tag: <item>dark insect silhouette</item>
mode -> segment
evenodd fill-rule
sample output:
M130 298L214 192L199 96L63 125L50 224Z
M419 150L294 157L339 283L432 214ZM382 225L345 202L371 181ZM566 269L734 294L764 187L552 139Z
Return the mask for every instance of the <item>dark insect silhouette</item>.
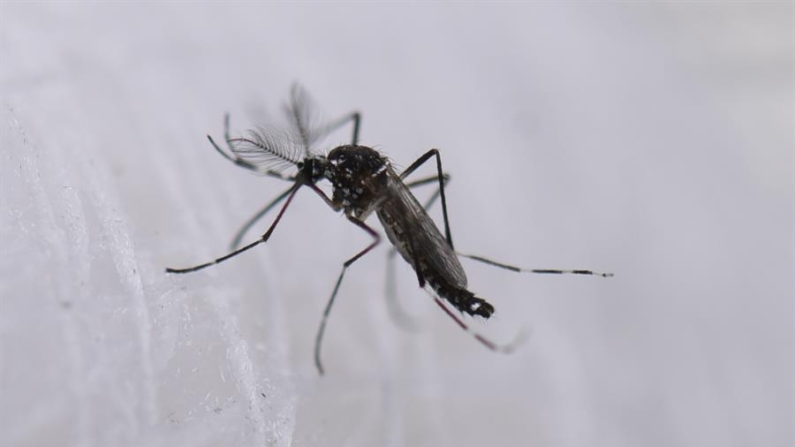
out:
M311 188L333 211L342 211L347 219L372 237L372 242L345 262L324 311L315 344L315 363L321 375L324 371L320 356L322 341L327 319L347 269L380 243L380 235L364 221L374 212L394 248L414 270L420 287L428 289L437 304L463 329L488 348L495 351L510 352L521 342L521 335L509 344L498 344L471 330L461 317L451 310L443 300L462 313L487 319L496 311L491 304L468 290L467 278L458 255L512 271L551 274L575 274L608 277L613 274L579 270L523 269L477 256L457 253L454 249L450 231L444 187L449 178L443 171L439 151L432 148L400 173L396 172L389 160L372 148L358 144L361 115L355 112L325 126L317 125L312 102L303 89L296 85L292 87L289 104L284 108L291 125L286 129L259 127L242 137L229 137L229 115L225 117L225 140L228 150L224 150L208 135L209 142L223 156L235 164L251 171L291 182L291 186L247 221L234 238L231 252L211 262L183 269L167 268L168 273L189 273L223 262L268 240L297 192L303 187ZM325 156L311 152L311 148L318 140L349 123L353 124L352 144L335 147ZM285 201L272 224L258 240L238 248L244 236L257 221L282 201ZM409 188L438 181L438 189L424 208L415 198ZM403 182L418 168L433 157L436 164L437 175L407 183ZM443 236L425 210L437 197L441 199L444 228ZM323 180L329 181L333 189L331 198L315 184ZM285 174L286 169L292 169L294 174Z

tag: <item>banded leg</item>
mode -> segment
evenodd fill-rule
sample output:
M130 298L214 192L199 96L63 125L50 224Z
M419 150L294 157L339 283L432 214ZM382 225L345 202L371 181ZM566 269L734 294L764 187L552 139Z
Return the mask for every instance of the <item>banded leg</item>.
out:
M529 269L510 265L485 258L480 256L455 252L458 256L470 259L493 266L516 272L522 272L538 274L571 274L606 277L604 278L614 277L613 273L603 273L590 270L568 269L570 270L546 269Z
M243 238L248 231L263 217L275 206L287 197L291 193L292 187L282 193L263 208L259 210L256 214L247 220L241 228L237 231L233 240L230 246L230 250L236 250L239 246Z
M332 307L347 269L351 265L378 245L380 241L380 237L378 233L361 220L351 216L347 216L348 220L364 230L373 237L373 242L364 249L343 263L343 268L338 278L332 293L325 308L319 328L316 336L314 356L315 358L315 363L320 375L324 375L324 370L321 360L321 347L327 321Z
M395 324L402 329L411 332L415 332L421 328L421 325L414 316L405 311L398 301L397 295L395 264L395 256L397 252L392 248L388 254L387 259L387 266L385 286L385 293L387 305L387 309L390 316Z
M518 333L514 340L506 344L498 344L479 333L471 329L455 312L451 311L443 301L436 294L432 294L437 305L442 308L447 315L463 330L475 338L479 342L490 350L507 354L511 353L525 341L527 337L527 332L523 329Z
M493 266L516 272L522 272L538 274L570 274L605 277L606 278L614 276L614 273L608 273L596 272L591 270L573 269L564 270L556 269L529 269L510 265L489 259L481 256L456 252L458 256L470 259ZM423 207L428 210L440 195L440 191L438 188L433 195L427 200ZM436 177L433 177L419 180L406 184L409 187L419 186L433 181ZM443 174L444 184L445 187L450 178L448 174ZM396 251L393 247L389 254L390 258L395 257Z
M178 269L170 268L165 269L167 273L187 273L197 271L210 266L215 265L234 257L260 244L267 242L295 195L302 184L296 183L288 192L287 201L281 209L276 218L269 228L258 240L239 249L233 251L213 261L187 268Z

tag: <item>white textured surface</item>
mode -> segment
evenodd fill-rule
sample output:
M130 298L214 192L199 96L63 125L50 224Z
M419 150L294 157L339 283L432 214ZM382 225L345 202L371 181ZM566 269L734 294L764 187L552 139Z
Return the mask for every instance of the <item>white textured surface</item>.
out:
M522 445L575 446L789 446L793 444L793 8L791 2L755 4L433 6L363 5L290 7L265 5L0 5L0 446ZM358 108L364 113L362 137L405 166L430 147L441 148L446 170L454 174L449 193L452 232L459 249L533 267L592 268L617 272L613 280L520 276L466 262L472 289L498 306L494 322L477 326L499 338L528 323L535 331L527 346L513 356L496 356L465 337L418 289L408 268L400 270L400 300L427 325L417 334L402 333L388 319L383 298L383 249L351 269L329 324L324 355L329 375L318 379L310 359L314 332L341 262L367 242L367 236L327 210L311 193L301 193L268 246L200 274L167 276L163 267L189 265L222 254L237 226L285 185L248 175L217 156L205 141L206 132L220 136L223 112L232 112L233 129L242 129L268 112L273 117L293 80L302 82L331 117Z

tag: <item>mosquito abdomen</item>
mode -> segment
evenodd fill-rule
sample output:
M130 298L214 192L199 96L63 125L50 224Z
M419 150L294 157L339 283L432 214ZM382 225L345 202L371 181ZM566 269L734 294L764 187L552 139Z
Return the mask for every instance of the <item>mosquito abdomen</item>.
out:
M446 300L457 309L462 312L472 316L479 316L488 319L494 312L494 307L484 299L477 297L471 292L462 288L451 286L433 278L427 278L427 282L436 292L440 297Z

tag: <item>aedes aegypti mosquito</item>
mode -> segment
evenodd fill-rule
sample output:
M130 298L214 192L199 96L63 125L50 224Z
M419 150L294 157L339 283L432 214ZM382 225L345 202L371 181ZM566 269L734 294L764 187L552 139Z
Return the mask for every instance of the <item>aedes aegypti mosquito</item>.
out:
M509 353L519 344L521 336L509 344L498 344L471 330L464 320L446 306L443 299L460 312L488 319L494 312L494 306L467 290L467 276L457 256L465 257L511 271L547 274L573 274L611 277L611 273L599 273L588 270L523 269L477 256L458 253L454 249L450 231L444 187L449 178L443 171L439 151L432 148L400 173L396 172L389 160L371 147L358 145L361 114L354 112L327 126L313 126L313 102L300 86L294 85L285 110L291 125L288 129L258 127L243 137L231 138L229 132L229 115L225 117L225 141L229 152L224 151L208 134L208 139L217 152L235 164L251 171L289 181L292 185L247 221L234 238L231 252L210 262L183 269L167 268L167 273L189 273L223 262L260 244L267 242L298 190L304 186L314 191L333 211L342 211L347 219L373 237L372 242L345 262L324 311L316 337L314 353L316 367L322 376L324 372L320 356L322 341L327 319L347 269L355 262L379 244L381 237L365 221L373 212L377 216L394 248L415 271L420 288L429 289L438 306L465 331L490 350ZM335 147L326 155L315 154L310 149L317 140L349 123L353 124L352 144ZM243 237L260 218L285 199L285 203L266 232L256 241L238 248ZM438 181L439 189L424 206L420 205L409 188ZM415 170L431 158L435 158L437 175L411 182L404 182ZM444 237L425 210L438 196L441 200L444 228ZM333 192L331 198L315 184L326 179L332 184ZM295 168L295 174L283 174L286 168Z

